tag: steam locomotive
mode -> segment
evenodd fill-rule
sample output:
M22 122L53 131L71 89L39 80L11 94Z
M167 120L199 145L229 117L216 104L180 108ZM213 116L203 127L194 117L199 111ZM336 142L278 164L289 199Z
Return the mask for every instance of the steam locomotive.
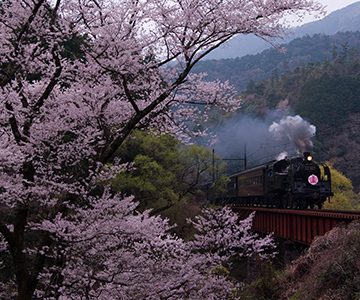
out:
M227 192L216 196L216 202L223 204L232 204L244 206L261 206L281 208L289 208L312 209L316 206L320 209L327 198L331 197L333 194L331 190L331 176L329 168L325 165L319 165L313 162L310 152L305 152L303 156L297 156L269 162L250 169L245 170L236 174L229 176L230 180L228 184Z

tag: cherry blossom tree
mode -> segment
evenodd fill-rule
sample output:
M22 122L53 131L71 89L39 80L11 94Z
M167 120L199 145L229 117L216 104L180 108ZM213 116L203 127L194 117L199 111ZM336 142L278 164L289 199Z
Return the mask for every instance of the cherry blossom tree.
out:
M235 35L253 33L266 39L281 35L283 30L280 20L288 13L301 17L303 13L322 8L311 0L251 0L247 1L181 0L77 0L1 0L0 5L0 120L1 124L0 139L0 249L3 262L0 268L13 271L6 284L1 286L4 298L30 299L34 298L117 299L142 292L150 299L165 298L191 298L195 291L217 293L204 281L205 266L212 267L217 259L210 260L199 269L202 253L192 250L194 246L166 234L168 223L147 213L137 214L131 199L96 189L98 182L107 180L123 170L122 162L115 160L108 164L117 149L134 129L153 128L182 137L187 130L185 124L199 115L206 120L208 108L214 104L231 111L240 107L228 83L202 81L204 74L197 75L191 74L192 67L208 53ZM189 280L174 282L172 274L177 272ZM148 281L146 287L138 284L146 273ZM162 285L152 283L151 276L155 276ZM192 133L201 135L206 133L195 129Z
M207 210L194 221L191 221L199 232L192 241L187 242L168 233L171 228L167 221L157 216L150 216L150 211L134 214L136 205L131 198L123 199L106 192L100 198L92 199L93 208L76 208L76 218L70 217L65 218L60 214L51 221L46 220L41 224L34 225L39 231L46 230L52 234L56 247L43 249L44 253L60 260L57 265L38 274L42 284L36 294L43 298L44 290L42 285L46 285L47 298L54 297L56 293L61 295L60 299L208 299L212 297L223 299L232 296L234 286L222 273L217 273L217 269L234 256L249 256L255 253L263 257L269 257L274 255L273 249L275 246L270 236L260 239L251 230L253 215L239 223L237 215L228 208L219 211ZM59 252L54 256L53 250Z

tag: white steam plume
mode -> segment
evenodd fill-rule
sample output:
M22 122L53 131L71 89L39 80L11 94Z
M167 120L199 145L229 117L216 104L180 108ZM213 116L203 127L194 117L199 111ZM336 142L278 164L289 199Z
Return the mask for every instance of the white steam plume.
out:
M313 146L312 141L309 139L314 136L316 131L316 127L308 122L304 120L298 115L294 116L288 116L281 119L279 123L274 122L270 125L269 130L274 136L278 140L286 140L290 141L295 145L296 149L300 154L307 151L311 151Z
M280 160L284 159L288 156L288 152L286 151L284 151L280 153L276 158L276 160Z

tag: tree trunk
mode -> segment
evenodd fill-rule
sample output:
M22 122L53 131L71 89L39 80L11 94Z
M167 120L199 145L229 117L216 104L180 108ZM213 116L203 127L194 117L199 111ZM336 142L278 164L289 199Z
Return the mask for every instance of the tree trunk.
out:
M18 284L18 293L17 300L31 300L36 287L37 281L37 280L28 275L26 276L22 276L22 278L17 278Z

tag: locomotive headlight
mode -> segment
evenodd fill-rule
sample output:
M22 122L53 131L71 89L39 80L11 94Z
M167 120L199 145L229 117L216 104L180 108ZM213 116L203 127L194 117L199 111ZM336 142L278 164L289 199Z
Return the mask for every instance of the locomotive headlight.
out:
M308 155L306 158L306 160L309 162L313 160L311 159L313 159L311 155Z

